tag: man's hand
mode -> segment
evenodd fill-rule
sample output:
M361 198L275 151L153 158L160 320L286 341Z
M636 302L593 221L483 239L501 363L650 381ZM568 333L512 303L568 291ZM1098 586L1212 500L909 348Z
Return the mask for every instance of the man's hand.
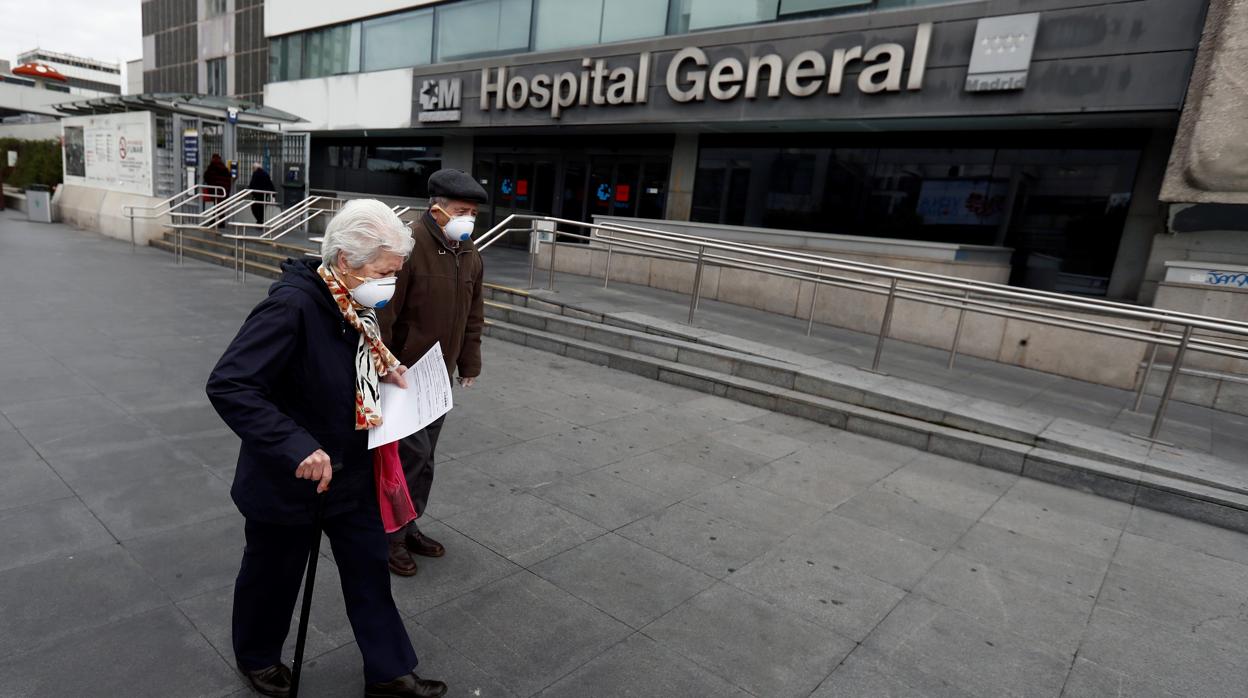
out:
M331 458L321 449L317 449L300 463L295 472L297 478L312 480L320 480L316 490L318 494L327 491L333 476Z
M474 377L460 377L459 380L460 385L465 388L471 388L475 384L476 378Z
M408 387L404 375L408 369L404 365L399 365L394 368L389 370L386 375L381 378L382 382L392 383L403 389Z

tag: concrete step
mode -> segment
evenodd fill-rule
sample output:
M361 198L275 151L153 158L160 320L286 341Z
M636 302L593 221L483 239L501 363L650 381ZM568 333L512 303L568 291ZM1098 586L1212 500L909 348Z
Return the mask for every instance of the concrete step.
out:
M233 269L234 265L234 259L232 247L225 253L188 245L183 248L183 253L186 258L202 261ZM278 278L281 272L279 267L271 263L256 261L249 255L249 261L247 266L248 274L269 278ZM161 239L155 239L149 242L152 247L172 253L175 251L175 245L171 240Z
M194 249L204 250L215 254L229 256L232 266L235 253L234 241L223 238L183 236L183 245L187 250ZM259 262L275 267L292 256L278 252L267 246L258 246L254 243L247 243L246 252L249 270L253 263ZM175 242L172 234L167 234L163 239L171 244Z
M487 284L487 335L637 374L967 461L1136 503L1248 532L1248 478L1241 467L1209 456L1180 452L1156 453L1149 442L1062 419L1056 419L847 366L828 364L809 366L784 360L791 357L752 342L733 349L700 342L694 328L659 326L540 299L518 290Z

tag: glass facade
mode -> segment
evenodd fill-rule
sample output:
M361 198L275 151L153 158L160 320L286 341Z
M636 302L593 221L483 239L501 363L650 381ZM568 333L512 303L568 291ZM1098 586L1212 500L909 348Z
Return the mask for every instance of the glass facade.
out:
M1102 289L1112 270L1133 185L1143 136L1129 131L1112 134L1000 134L991 140L983 135L941 134L942 148L925 147L919 138L906 148L907 136L892 134L877 145L829 140L823 144L768 141L743 146L739 137L731 144L704 137L695 182L692 220L712 223L941 242L1005 246L1015 248L1013 283L1054 289L1056 274L1083 276L1089 287Z
M370 138L366 139L317 139L311 153L310 188L347 192L359 192L386 196L427 197L427 177L441 167L441 146L439 140L389 139Z
M487 56L569 48L740 25L756 24L835 13L956 2L964 0L458 0L427 8L422 8L270 39L270 81L283 81L360 71L382 70ZM333 55L322 59L318 54L328 51Z

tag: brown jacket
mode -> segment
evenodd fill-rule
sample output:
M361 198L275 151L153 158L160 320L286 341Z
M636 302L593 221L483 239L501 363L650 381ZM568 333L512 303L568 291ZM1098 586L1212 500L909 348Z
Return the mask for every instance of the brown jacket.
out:
M454 376L457 369L459 377L477 377L481 371L481 338L484 321L483 298L483 262L473 242L463 242L453 249L431 217L427 213L413 228L414 250L398 274L394 298L378 314L383 341L405 366L412 366L437 342L441 343L449 375Z

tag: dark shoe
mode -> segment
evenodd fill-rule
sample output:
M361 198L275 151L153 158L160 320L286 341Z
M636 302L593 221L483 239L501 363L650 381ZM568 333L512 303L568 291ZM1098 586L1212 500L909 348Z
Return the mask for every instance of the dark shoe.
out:
M416 528L412 527L405 537L405 543L407 548L411 553L427 557L442 557L445 553L445 549L442 544L424 535Z
M389 567L392 572L398 576L409 577L417 574L418 568L416 563L402 541L392 541L389 542Z
M279 698L286 698L290 692L292 680L292 671L282 663L262 669L253 671L244 670L240 665L239 669L249 681L253 689L261 695Z
M365 687L365 698L438 698L447 694L447 686L444 682L422 679L413 673L398 678L390 682L370 684Z

